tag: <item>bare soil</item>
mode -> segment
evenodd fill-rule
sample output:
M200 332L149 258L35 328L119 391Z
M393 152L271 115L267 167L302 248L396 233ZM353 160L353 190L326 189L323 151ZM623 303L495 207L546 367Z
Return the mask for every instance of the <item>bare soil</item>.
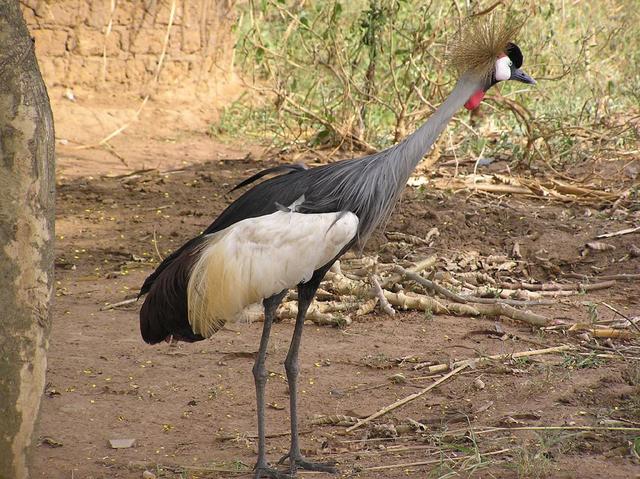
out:
M158 260L206 227L235 196L226 193L232 185L268 163L246 157L249 148L217 144L203 135L189 135L167 141L150 135L136 138L123 135L113 143L130 162L125 171L146 166L154 169L123 177L117 158L101 150L60 148L57 218L57 287L54 324L51 336L47 388L42 405L32 472L33 478L140 478L144 469L166 478L209 477L248 477L256 455L254 386L251 371L262 323L232 325L207 342L149 347L140 338L137 315L139 304L102 311L103 306L133 297ZM504 334L496 334L496 318L439 317L404 311L393 318L376 313L358 319L345 329L309 325L305 332L301 362L300 415L303 451L314 459L339 461L340 477L384 478L409 477L484 477L625 478L640 477L637 453L640 432L559 430L505 431L474 435L463 431L486 426L640 426L640 369L637 362L611 359L579 364L577 356L549 355L525 360L501 361L466 371L375 423L399 426L408 417L426 424L429 429L386 439L366 426L346 435L344 426L318 426L311 423L315 415L365 416L428 385L434 379L412 369L416 360L445 362L488 354L508 353L563 344L578 344L579 339L552 332L541 333L519 322L500 320ZM609 239L617 250L581 256L580 248L597 234L629 227L633 218L617 218L596 210L585 216L585 207L518 198L407 190L387 230L423 236L435 225L441 231L433 246L414 253L415 258L473 250L486 254L506 254L517 240L533 278L546 281L566 272L601 275L640 272L638 258L621 261L638 234ZM291 320L275 324L270 345L267 419L270 461L288 451L288 389L282 366L292 331ZM619 281L614 287L534 310L553 318L589 321L589 308L580 301L605 301L629 316L640 314L640 283ZM368 251L389 255L384 236L376 235ZM135 438L135 448L110 449L109 439ZM598 306L599 318L613 318L615 313ZM397 464L409 464L384 471L365 468ZM477 456L477 452L504 450L503 454ZM408 381L391 381L400 372ZM432 461L419 467L410 463Z

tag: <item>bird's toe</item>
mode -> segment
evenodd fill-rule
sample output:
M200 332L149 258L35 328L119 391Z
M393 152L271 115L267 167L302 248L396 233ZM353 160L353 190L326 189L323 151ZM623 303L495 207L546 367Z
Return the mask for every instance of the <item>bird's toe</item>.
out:
M254 479L293 479L293 476L287 473L281 472L273 468L266 466L256 466L254 475Z
M329 462L314 462L306 460L304 457L300 456L292 460L290 454L288 453L280 459L277 464L281 464L288 459L290 466L290 475L294 476L297 469L301 469L309 471L332 473L337 473L336 462L333 461Z
M312 471L332 473L337 473L336 462L316 462L308 461L303 458L298 458L295 462L297 468L305 470Z

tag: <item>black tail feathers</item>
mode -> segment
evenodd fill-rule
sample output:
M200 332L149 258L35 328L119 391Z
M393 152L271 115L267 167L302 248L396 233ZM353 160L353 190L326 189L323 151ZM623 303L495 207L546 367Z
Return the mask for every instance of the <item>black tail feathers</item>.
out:
M191 269L196 257L193 253L199 243L192 240L162 262L152 275L147 278L141 290L140 295L147 293L140 311L140 329L144 341L151 344L162 342L172 336L176 339L189 342L199 341L206 338L193 332L188 321L187 296L187 288Z

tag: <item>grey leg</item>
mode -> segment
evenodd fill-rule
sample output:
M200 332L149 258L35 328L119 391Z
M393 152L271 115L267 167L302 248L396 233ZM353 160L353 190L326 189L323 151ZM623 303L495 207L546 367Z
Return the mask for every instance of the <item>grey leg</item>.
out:
M265 364L268 342L271 328L275 315L276 310L287 291L284 291L280 293L264 300L263 302L265 313L265 317L259 350L255 362L253 369L255 384L257 404L258 434L258 459L255 468L255 479L265 478L280 479L290 477L269 467L266 458L265 417L265 387L268 375Z
M302 337L303 327L307 311L312 301L323 274L316 282L312 282L302 285L298 289L298 311L293 335L290 347L285 362L285 368L288 382L290 398L291 440L291 444L289 454L283 457L279 462L281 462L288 457L290 465L291 475L293 476L298 468L309 470L327 472L337 472L334 463L313 463L305 460L300 453L297 414L297 380L299 373L299 369L298 354Z

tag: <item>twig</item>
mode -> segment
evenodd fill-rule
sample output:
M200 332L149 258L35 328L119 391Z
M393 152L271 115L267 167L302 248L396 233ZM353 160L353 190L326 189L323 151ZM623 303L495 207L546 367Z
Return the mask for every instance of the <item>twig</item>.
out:
M548 354L559 352L567 351L575 349L574 346L568 345L561 345L561 346L539 349L538 350L524 351L508 354L493 355L477 358L472 358L455 362L451 365L447 363L439 364L428 367L428 372L433 374L448 371L451 367L456 368L466 365L468 366L475 365L479 363L491 360L502 360Z
M371 292L371 288L366 285L361 281L355 280L348 278L342 273L335 273L330 271L325 275L325 280L330 282L329 289L341 295L353 295L365 297L375 297Z
M116 303L110 304L104 306L99 309L100 311L104 311L113 309L134 303L139 299L137 298L131 298Z
M109 21L106 28L105 32L103 50L102 78L102 82L106 82L107 57L107 44L108 38L112 31L114 13L116 8L116 0L110 0L110 12Z
M640 226L637 227L624 229L616 232L602 234L595 237L595 239L599 239L608 238L630 234L635 232L640 231Z
M500 303L494 303L492 304L475 304L474 307L478 310L480 314L490 316L505 316L517 320L525 322L537 327L547 326L550 322L550 320L544 316L533 313L532 312L519 310L506 304Z
M321 304L315 303L310 306L305 318L320 326L328 325L335 326L347 326L351 323L351 319L347 316L340 316L338 317L331 314L331 312L339 312L341 308L328 306L324 307ZM298 309L297 305L292 302L288 302L282 304L278 310L278 317L292 319L297 317Z
M166 53L171 30L173 23L176 10L176 0L172 0L167 28L164 39L161 53L158 62L153 80L154 84L158 84L159 77Z
M346 432L350 432L391 411L421 396L453 376L457 374L469 366L469 364L463 364L433 383L427 387L388 406L387 406L375 413L362 420L356 424L346 429Z
M406 269L407 272L418 273L433 266L437 262L437 258L434 254L421 261L417 263L413 266ZM384 288L398 281L402 278L402 274L396 273L382 280L381 287Z
M630 318L612 306L607 303L603 301L601 304L622 317L627 321L639 332L640 332L640 327Z
M557 301L541 299L542 300L520 300L497 298L485 298L473 296L463 296L463 298L472 303L490 304L499 303L512 306L524 306L545 305L549 305L556 304Z
M373 312L379 300L378 298L373 298L368 300L361 304L357 310L355 311L356 316L363 316Z
M638 333L624 330L609 328L594 328L588 325L584 325L578 323L571 326L568 330L569 332L578 333L588 333L594 337L603 338L631 339L638 336Z
M430 243L424 239L417 236L405 233L399 232L394 232L390 231L385 233L385 235L390 241L394 241L398 242L402 241L414 245L427 245Z
M414 451L423 451L426 453L440 453L440 449L436 446L431 445L405 446L400 444L398 445L389 445L383 449L365 450L360 449L358 450L352 450L348 451L344 450L327 454L323 454L324 457L329 456L344 456L348 455L369 456L378 456L384 454L395 454ZM340 442L349 443L346 441L342 441Z
M156 232L155 226L154 225L153 232L153 242L156 253L161 262L165 261L159 250L157 241Z
M497 427L484 430L472 430L474 434L484 434L499 431L512 431L516 430L527 431L541 431L564 430L600 431L598 430L607 431L613 431L636 432L640 431L640 427L594 426L520 426L516 427ZM452 433L456 431L449 431ZM469 431L468 428L465 432Z
M610 280L597 283L589 284L580 283L582 284L571 283L569 284L551 283L534 284L528 283L504 283L499 287L509 289L523 289L529 291L591 291L605 289L615 285L615 280Z
M240 437L241 438L255 439L258 438L258 434L237 434L231 435L219 436L214 438L215 441L224 441L233 440ZM274 433L264 435L267 438L274 438L288 436L291 434L290 431L286 431L282 432ZM304 430L299 432L300 435L312 433L312 430Z
M324 425L339 426L349 426L355 424L359 421L359 418L351 416L341 415L331 415L327 416L322 416L314 418L309 422L313 425L324 426Z
M425 295L416 295L418 294L409 295L403 292L394 293L387 290L383 290L386 299L393 305L405 310L416 310L428 312L435 314L447 314L453 312L451 306L458 306L464 308L466 305L453 304L449 307L432 298ZM463 313L460 311L455 311L459 314L477 315L479 313L471 307L469 310Z
M129 165L125 158L117 152L115 148L110 143L106 142L102 144L106 150L112 154L121 161L125 167L129 168Z
M626 361L631 360L635 361L640 360L640 357L631 356L625 355L620 352L616 354L596 353L590 352L588 353L577 353L578 355L606 359L614 359ZM584 345L587 347L589 345Z
M364 468L365 471L378 471L398 468L402 468L439 464L443 462L443 458L433 460L408 463L392 464L382 466L368 467ZM510 448L503 449L484 453L480 452L478 454L447 458L448 460L457 461L475 458L479 456L490 456L502 454L513 450Z
M386 298L384 292L376 275L371 275L370 280L375 294L379 301L380 309L385 313L391 316L395 316L396 312L390 304Z
M434 282L427 279L421 276L416 272L408 271L397 264L393 270L400 275L418 283L428 289L436 292L447 298L459 303L468 303L466 299L455 293L450 291Z
M598 277L603 280L626 281L640 280L640 274L639 274L629 273L631 274L627 274L605 275Z
M496 183L496 180L502 180L496 175L475 175L471 174L454 178L443 178L431 179L413 176L409 181L410 185L415 186L426 184L437 189L483 191L491 193L497 193L520 194L533 197L543 197L563 202L590 204L612 202L621 197L624 192L611 192L598 190L590 188L573 186L553 179L545 181L531 180L519 177L510 177L509 183Z

